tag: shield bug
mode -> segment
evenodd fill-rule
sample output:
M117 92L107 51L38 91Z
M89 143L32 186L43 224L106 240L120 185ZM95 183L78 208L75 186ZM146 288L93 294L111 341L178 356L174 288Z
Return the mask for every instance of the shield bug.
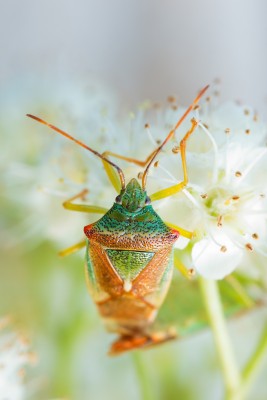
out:
M154 345L172 339L177 335L171 330L164 332L153 332L152 325L168 291L172 275L173 265L173 245L180 235L190 238L193 234L179 227L165 223L153 209L151 202L173 195L183 189L188 181L186 162L186 143L198 124L195 119L191 119L191 127L181 141L179 149L181 156L184 178L182 182L148 196L146 190L147 175L152 164L167 142L174 136L175 132L197 103L208 87L207 85L198 95L161 144L143 161L108 152L101 154L62 130L33 115L26 115L49 127L93 153L102 160L109 179L119 194L110 210L95 206L79 204L74 204L73 200L85 195L86 189L62 204L65 208L78 211L104 214L102 218L84 228L86 240L62 251L60 255L66 255L75 251L86 245L86 257L85 270L88 289L108 330L119 334L119 338L111 345L110 354L119 354L125 351ZM128 161L144 168L141 185L133 177L126 186L123 171L107 157L111 156Z

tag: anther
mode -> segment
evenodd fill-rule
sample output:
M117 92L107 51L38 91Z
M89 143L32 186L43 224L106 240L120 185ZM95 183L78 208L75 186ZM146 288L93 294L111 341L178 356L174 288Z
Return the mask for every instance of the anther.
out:
M253 251L253 246L249 243L248 242L245 246L247 250L248 249L249 251Z
M200 109L200 106L198 104L194 106L193 109L194 110L196 110Z
M246 129L245 132L246 134L250 134L251 133L250 129Z
M236 195L234 195L233 197L232 195L232 200L236 201L240 199L240 197Z
M236 171L235 174L236 177L241 177L242 175L243 174L239 171Z
M175 146L172 148L172 152L175 154L179 153L180 149L180 147L179 146Z
M219 215L217 219L217 226L220 227L222 226L222 219L223 219L222 215Z
M157 161L154 163L154 167L157 168L159 164L159 161Z
M209 126L205 123L203 123L203 126L207 129L209 129Z
M190 268L190 270L189 268L187 272L188 274L188 275L190 278L194 276L195 276L196 272L194 268Z
M206 96L206 101L209 102L211 98L210 97L209 95L207 98Z
M251 112L247 109L244 109L244 113L245 115L249 115L250 113Z
M226 134L230 134L230 128L226 128L225 131Z
M260 238L259 237L257 233L253 233L252 236L252 238L256 240Z
M222 247L221 245L220 251L224 253L227 251L227 247L223 245Z
M178 108L178 106L176 105L172 105L171 109L172 107L172 110L176 111Z
M139 178L137 179L142 179L143 175L143 172L139 172L137 176Z
M176 98L173 96L169 96L168 95L167 100L169 103L172 103L176 102Z
M208 194L206 193L204 194L202 194L200 195L202 199L207 199L208 198Z
M149 129L150 127L150 125L151 124L147 123L144 125L145 129Z

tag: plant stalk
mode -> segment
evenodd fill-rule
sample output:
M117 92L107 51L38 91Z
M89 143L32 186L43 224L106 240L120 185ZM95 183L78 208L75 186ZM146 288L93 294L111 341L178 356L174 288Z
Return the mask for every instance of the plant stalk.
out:
M201 277L199 279L203 297L210 324L212 330L217 351L225 384L226 394L226 400L242 400L243 398L240 391L241 383L241 378L237 364L234 355L224 316L223 309L219 292L217 282L212 280L208 280Z

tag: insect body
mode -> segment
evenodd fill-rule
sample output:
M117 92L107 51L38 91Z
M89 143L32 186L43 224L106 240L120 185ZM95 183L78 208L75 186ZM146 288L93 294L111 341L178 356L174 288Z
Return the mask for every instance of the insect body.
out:
M191 238L191 233L179 227L169 227L152 208L151 202L174 194L183 189L187 183L187 176L185 152L186 142L197 126L197 121L192 120L192 126L186 134L180 144L180 149L184 174L184 181L153 194L148 198L146 191L146 182L149 169L158 154L175 133L178 127L186 117L207 89L205 86L159 147L152 152L145 161L138 160L107 152L103 155L92 149L67 133L37 117L28 114L28 116L48 126L59 133L72 140L101 158L112 184L118 191L118 181L114 176L114 167L117 171L120 179L120 187L119 194L110 210L106 210L97 206L88 206L71 203L74 199L82 196L83 192L63 204L67 208L78 211L104 213L103 217L94 223L84 227L86 241L78 244L64 251L64 255L80 248L83 244L86 245L86 278L89 291L105 323L108 330L120 334L119 338L111 347L110 354L117 354L132 349L154 345L174 338L176 334L171 330L164 332L154 332L151 326L166 295L171 281L173 266L173 246L180 234ZM123 172L119 167L108 159L108 155L116 157L145 167L141 187L136 179L132 179L126 186Z
M133 338L143 339L145 342L152 341L148 333L148 328L155 318L158 310L164 299L170 283L173 268L172 255L173 244L179 236L179 232L167 226L147 202L146 194L135 179L132 179L118 198L111 209L97 222L84 228L88 240L86 256L86 271L89 290L109 330L121 333L125 345ZM116 348L122 347L122 343L117 344Z

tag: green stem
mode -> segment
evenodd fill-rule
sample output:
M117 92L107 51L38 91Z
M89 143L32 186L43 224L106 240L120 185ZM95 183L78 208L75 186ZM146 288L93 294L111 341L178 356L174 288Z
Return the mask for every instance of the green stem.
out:
M251 386L254 381L257 374L261 366L262 362L267 354L267 327L265 327L264 331L258 344L255 351L251 357L243 371L243 383L242 392L244 395L247 394Z
M132 353L132 357L135 367L136 373L138 378L140 389L141 394L140 399L145 400L154 400L155 398L153 391L153 384L148 374L147 368L144 364L144 359L143 361L142 355L139 351L135 351Z
M228 333L218 288L216 281L199 278L202 292L206 309L213 334L220 362L226 390L226 398L229 400L241 400L242 398L240 394L241 378L234 356L232 347Z

